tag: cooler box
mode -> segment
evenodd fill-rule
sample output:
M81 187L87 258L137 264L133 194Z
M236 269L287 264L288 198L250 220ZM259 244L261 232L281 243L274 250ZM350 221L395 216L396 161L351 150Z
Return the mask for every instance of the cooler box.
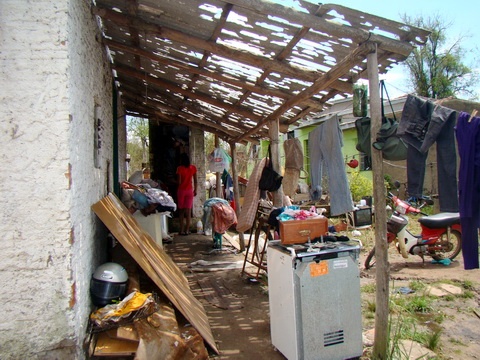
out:
M326 234L328 230L328 219L325 217L321 218L312 219L304 220L297 220L281 221L279 222L280 232L281 244L295 244L306 243L309 239L312 241L316 238Z

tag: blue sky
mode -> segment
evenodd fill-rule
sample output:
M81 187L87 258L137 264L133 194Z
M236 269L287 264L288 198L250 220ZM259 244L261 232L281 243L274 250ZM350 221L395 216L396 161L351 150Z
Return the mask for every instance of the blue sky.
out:
M341 5L396 21L401 21L401 15L406 14L411 17L421 16L425 18L438 15L442 19L444 19L446 24L451 23L449 27L449 40L453 42L463 36L461 47L466 50L473 50L474 54L470 55L464 59L464 64L480 72L480 22L477 17L480 12L480 2L477 0L438 0L434 1L410 0L385 1L375 0L347 0L339 1L331 0L324 3L332 3ZM399 65L390 71L385 78L388 90L391 98L409 92L408 86L405 80L405 70L403 66ZM286 4L294 4L296 0L276 0L280 3ZM307 0L313 3L321 3L313 0ZM477 92L480 97L480 83Z

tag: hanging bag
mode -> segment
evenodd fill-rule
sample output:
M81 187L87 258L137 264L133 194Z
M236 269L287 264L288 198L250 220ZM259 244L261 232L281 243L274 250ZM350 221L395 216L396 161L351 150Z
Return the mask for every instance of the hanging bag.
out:
M398 123L389 97L383 80L381 82L381 96L382 124L376 136L376 141L371 145L376 149L382 151L382 157L386 160L395 161L402 160L406 160L407 156L407 145L397 134ZM356 145L356 149L361 152L366 154L367 158L371 156L370 134L371 128L371 119L367 117L356 119L355 124L357 132L358 141ZM386 117L383 103L384 99L383 93L384 89L391 108L392 109L393 119Z
M376 140L372 145L374 148L382 151L383 158L391 161L406 160L407 156L407 144L397 135L398 123L389 97L383 79L381 82L381 96L382 124L377 134ZM384 97L383 92L384 90L392 111L393 119L386 117L383 102Z
M275 191L279 189L282 183L283 177L274 170L271 158L272 158L270 144L268 150L268 155L267 159L266 164L262 172L261 177L259 181L259 186L260 190L265 190L270 192Z

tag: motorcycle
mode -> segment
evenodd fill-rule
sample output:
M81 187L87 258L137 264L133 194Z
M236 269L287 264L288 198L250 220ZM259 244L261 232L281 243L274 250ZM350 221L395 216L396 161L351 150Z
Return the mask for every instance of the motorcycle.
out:
M430 256L433 260L440 261L447 259L453 260L461 251L462 245L460 218L459 213L444 212L433 215L428 215L422 212L421 208L428 203L424 202L418 207L415 207L408 202L402 200L390 192L387 197L393 202L394 210L389 218L387 222L387 240L389 244L393 243L403 258L407 258L412 255L419 255L425 263L425 256ZM424 215L417 220L421 226L421 234L417 235L412 234L407 228L409 221L408 214L417 214ZM375 247L373 247L366 259L364 264L366 269L372 268L375 264Z

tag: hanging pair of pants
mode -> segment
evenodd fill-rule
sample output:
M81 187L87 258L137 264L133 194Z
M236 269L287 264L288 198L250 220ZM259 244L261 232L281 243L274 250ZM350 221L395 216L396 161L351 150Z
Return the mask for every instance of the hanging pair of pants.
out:
M420 98L409 94L402 113L402 118L397 133L408 144L407 159L407 172L408 192L410 196L418 197L423 195L423 188L426 169L426 161L430 147L436 142L437 158L437 176L440 210L444 212L458 212L458 194L456 160L455 135L454 129L456 121L456 111L445 107L434 104L427 99Z
M464 267L466 270L479 268L478 229L480 226L480 117L473 117L472 119L468 113L462 112L459 116L456 128L456 135L460 157L459 178L459 203L462 234L462 251L464 262Z
M309 133L308 143L310 162L311 195L313 200L319 199L322 194L322 184L323 168L325 168L328 179L330 202L330 211L332 216L344 214L353 210L353 202L346 174L344 161L341 149L343 145L342 134L339 124L338 118L336 115L319 124L316 129Z

